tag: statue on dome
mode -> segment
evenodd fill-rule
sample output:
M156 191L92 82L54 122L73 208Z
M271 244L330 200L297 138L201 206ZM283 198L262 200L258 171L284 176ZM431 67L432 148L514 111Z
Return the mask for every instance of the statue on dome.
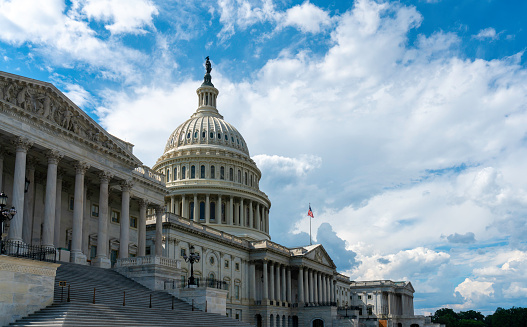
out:
M206 73L204 77L204 81L202 85L213 86L214 86L211 81L211 77L210 73L212 69L210 60L208 55L206 58L205 66L206 64Z
M206 73L209 74L210 74L211 70L212 70L211 65L209 58L209 56L207 56L206 59Z

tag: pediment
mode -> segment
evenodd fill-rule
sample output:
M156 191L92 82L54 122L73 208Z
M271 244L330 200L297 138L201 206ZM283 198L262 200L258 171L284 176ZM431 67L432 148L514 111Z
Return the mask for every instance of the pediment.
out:
M304 248L308 251L303 255L303 256L324 265L332 267L336 267L333 261L330 256L329 256L325 250L322 245L318 244L318 245L309 246Z
M137 167L143 163L132 154L133 145L117 138L110 134L83 111L52 84L0 71L0 102L4 110L11 110L14 114L35 122L44 129L55 131L98 150L126 161L131 166Z

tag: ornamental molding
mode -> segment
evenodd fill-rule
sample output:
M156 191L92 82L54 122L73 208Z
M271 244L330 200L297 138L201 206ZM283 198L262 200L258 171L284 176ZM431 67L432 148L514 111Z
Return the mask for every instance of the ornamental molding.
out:
M132 154L132 145L113 136L102 128L52 84L35 80L12 74L0 72L0 111L51 135L63 137L78 144L90 147L100 152L126 162L130 166L137 166L142 163Z

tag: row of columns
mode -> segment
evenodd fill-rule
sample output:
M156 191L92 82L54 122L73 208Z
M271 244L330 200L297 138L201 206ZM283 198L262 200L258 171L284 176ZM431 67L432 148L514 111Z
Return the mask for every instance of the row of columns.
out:
M303 266L299 266L298 279L298 301L302 303L310 303L315 305L320 304L335 302L335 285L333 276L317 270Z
M58 174L58 165L63 156L55 150L49 150L47 154L47 167L46 190L44 204L44 216L42 232L41 245L49 247L59 247L60 237L60 231L62 180L62 176ZM8 237L10 241L23 242L23 232L25 211L29 206L25 206L24 188L26 176L27 153L33 143L23 138L18 138L13 142L16 148L15 164L12 197L12 205L18 210L11 222ZM86 262L86 255L82 253L82 235L85 201L85 188L84 181L86 172L90 167L86 162L76 162L75 167L75 176L74 199L71 250L71 261L81 263ZM108 240L109 182L113 176L108 172L99 173L100 186L97 246L97 254L96 261L102 266L109 264L108 253ZM129 212L130 204L130 191L133 185L130 181L123 181L121 185L122 192L120 230L120 243L119 258L128 258L130 218ZM144 256L146 243L146 213L148 202L140 198L140 215L138 223L138 256ZM156 228L161 228L162 207L157 207L158 220ZM2 175L4 156L0 154L0 176ZM160 231L156 236L156 243L160 245L162 241ZM156 256L158 251L156 246ZM0 177L0 186L2 182Z
M232 225L245 226L269 233L269 228L268 220L269 216L269 209L263 204L256 201L240 199L239 203L235 203L235 197L231 195L226 195L222 196L221 194L216 195L215 219L211 221L211 213L210 209L211 199L210 194L205 194L205 223L209 223L214 222L219 224L222 220L222 206L224 198L226 203L225 221L227 225ZM192 199L194 203L193 213L194 221L199 221L200 213L200 206L198 200L198 193L192 195L170 196L169 211L186 218L190 218L190 203ZM248 216L246 214L246 207L250 208Z

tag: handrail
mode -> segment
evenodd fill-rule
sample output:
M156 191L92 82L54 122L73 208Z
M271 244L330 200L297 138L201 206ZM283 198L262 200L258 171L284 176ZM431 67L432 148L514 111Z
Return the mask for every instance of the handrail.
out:
M33 245L26 244L20 241L0 241L0 254L15 257L30 259L35 260L55 263L57 260L57 255L55 247L51 246Z

